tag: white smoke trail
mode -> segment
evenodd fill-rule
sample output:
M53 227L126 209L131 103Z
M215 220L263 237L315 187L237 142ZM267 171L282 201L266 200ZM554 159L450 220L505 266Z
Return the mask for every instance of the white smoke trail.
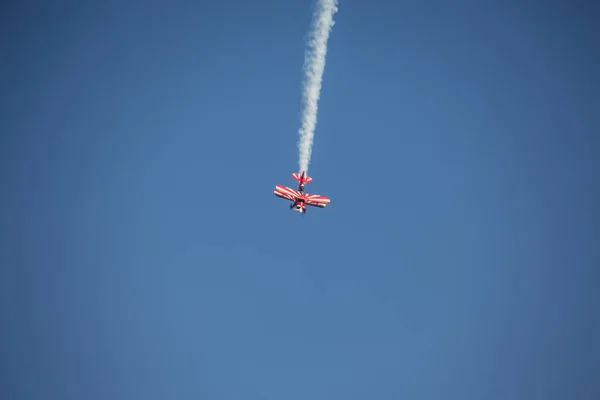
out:
M337 5L337 0L318 0L318 2L313 19L313 25L305 55L304 67L305 75L303 95L303 103L304 107L303 111L301 128L299 130L300 139L298 144L299 148L299 172L307 171L311 156L313 140L317 119L317 112L327 51L327 43L331 29L334 25L333 16L338 10Z

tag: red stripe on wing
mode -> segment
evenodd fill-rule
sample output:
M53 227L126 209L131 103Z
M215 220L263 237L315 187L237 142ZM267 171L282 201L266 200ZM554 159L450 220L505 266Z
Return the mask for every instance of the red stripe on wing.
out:
M331 200L328 197L319 195L311 194L307 194L305 195L307 204L323 208L328 204L329 204Z
M280 197L293 201L298 197L300 196L300 193L295 190L292 189L281 185L276 185L276 187L274 191L274 194Z

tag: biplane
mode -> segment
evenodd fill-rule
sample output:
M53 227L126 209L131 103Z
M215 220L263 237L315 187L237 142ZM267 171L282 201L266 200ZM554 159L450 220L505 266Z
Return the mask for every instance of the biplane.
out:
M276 185L274 193L278 197L286 199L292 202L290 206L290 210L304 214L306 213L306 205L310 206L324 208L330 203L330 199L325 196L315 194L305 193L305 184L312 182L312 178L303 171L302 174L297 173L293 173L292 177L299 182L298 188L297 190L281 185Z

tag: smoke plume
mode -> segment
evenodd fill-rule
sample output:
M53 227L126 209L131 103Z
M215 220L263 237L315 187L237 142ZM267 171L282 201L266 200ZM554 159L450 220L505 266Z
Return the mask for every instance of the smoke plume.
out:
M320 95L323 74L325 66L327 49L327 43L331 29L334 25L333 16L338 10L337 5L337 0L318 0L317 7L313 19L313 25L309 37L308 46L305 54L304 69L303 108L301 128L299 130L300 139L298 144L299 148L299 172L307 171L311 156L313 140L317 119L318 103Z

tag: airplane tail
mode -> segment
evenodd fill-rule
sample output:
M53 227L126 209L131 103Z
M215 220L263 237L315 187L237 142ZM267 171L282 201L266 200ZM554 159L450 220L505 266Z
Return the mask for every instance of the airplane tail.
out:
M300 182L307 183L312 182L312 178L304 173L301 174L297 173L293 173L292 176L294 179Z

